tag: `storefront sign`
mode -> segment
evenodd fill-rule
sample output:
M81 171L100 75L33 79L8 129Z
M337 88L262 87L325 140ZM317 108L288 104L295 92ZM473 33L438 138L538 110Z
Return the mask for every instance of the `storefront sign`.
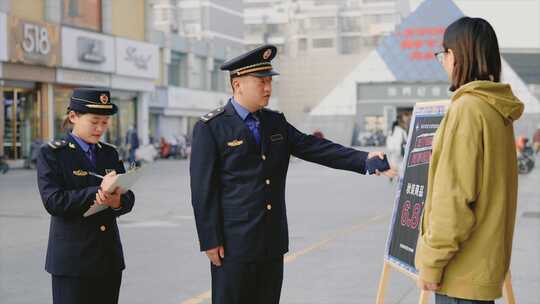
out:
M55 69L53 68L37 65L22 64L18 64L6 62L2 64L2 69L3 77L6 79L21 81L36 82L42 82L47 83L55 81Z
M120 38L115 38L116 46L116 73L120 75L152 79L157 79L159 75L159 49L157 45Z
M59 27L50 23L24 20L14 16L9 16L9 58L11 62L31 64L38 64L52 67L59 65L60 48L59 50L60 32Z
M57 69L56 79L58 83L67 84L71 84L88 86L103 87L109 87L111 83L110 76L109 74L100 73L84 71L78 71L66 69L61 69Z
M0 12L0 61L8 61L7 38L7 18L6 14Z
M62 66L71 68L104 72L115 72L114 39L109 36L71 28L63 27L62 30Z
M422 100L445 99L452 95L451 94L448 89L450 85L446 84L429 83L423 84L393 83L381 83L377 84L357 84L357 95L359 103L371 100Z

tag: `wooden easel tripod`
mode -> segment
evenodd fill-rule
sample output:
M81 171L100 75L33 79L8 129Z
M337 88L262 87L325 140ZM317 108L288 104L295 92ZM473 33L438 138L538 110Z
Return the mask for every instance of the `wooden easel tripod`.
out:
M377 293L376 304L384 304L384 298L390 273L390 271L392 268L403 274L416 281L417 277L416 275L404 269L398 265L388 260L385 260L379 283L378 291ZM511 272L509 271L507 275L503 287L505 303L509 304L516 304L511 279ZM419 304L428 304L430 292L424 291L420 291Z

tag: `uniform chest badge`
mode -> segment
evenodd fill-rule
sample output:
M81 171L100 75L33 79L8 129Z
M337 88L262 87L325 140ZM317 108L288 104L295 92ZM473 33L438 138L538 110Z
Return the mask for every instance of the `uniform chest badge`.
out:
M69 148L74 149L76 149L76 146L72 143L71 142L68 144Z
M87 176L88 174L88 172L83 170L79 170L81 169L73 171L73 175L78 176Z
M284 139L283 135L281 134L275 134L273 135L272 135L270 139L271 139L272 142L281 141Z
M236 140L229 142L226 144L230 147L236 147L241 145L245 142L242 140Z

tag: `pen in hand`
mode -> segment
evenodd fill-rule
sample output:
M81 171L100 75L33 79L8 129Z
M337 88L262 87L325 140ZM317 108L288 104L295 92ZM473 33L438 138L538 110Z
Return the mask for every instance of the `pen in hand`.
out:
M89 171L88 174L95 177L102 179L104 179L104 176L100 175L96 173L92 172Z
M99 178L103 180L101 186L99 187L108 193L115 193L119 188L121 195L127 191L123 189L118 187L115 187L114 191L111 191L112 189L108 191L106 190L110 188L111 187L107 187L115 183L117 177L115 172L115 176L110 176L110 174L114 172L114 171L110 173L105 176L100 175L94 172L88 171L88 174L95 177ZM111 181L111 178L115 178L116 179Z

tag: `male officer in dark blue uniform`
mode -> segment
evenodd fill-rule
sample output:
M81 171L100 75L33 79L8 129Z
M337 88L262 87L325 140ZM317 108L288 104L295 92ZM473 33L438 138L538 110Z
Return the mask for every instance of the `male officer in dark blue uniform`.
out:
M120 188L112 193L105 192L114 181L114 173L125 173L124 167L114 147L98 140L106 130L109 117L117 112L117 107L110 102L109 91L89 89L76 89L73 93L68 110L70 122L74 121L73 130L61 140L53 141L43 146L40 150L37 161L37 174L39 190L45 208L51 217L45 269L52 275L53 304L82 304L86 303L117 304L122 271L125 267L123 253L116 218L131 211L135 200L134 194L130 191L123 193ZM110 206L110 208L90 216L83 216L94 203ZM103 180L91 174L106 176Z
M266 109L271 93L272 76L279 74L272 69L271 61L276 55L276 48L271 45L265 45L223 64L220 69L230 72L233 96L225 106L203 116L194 128L190 168L192 199L201 251L205 251L211 261L212 289L212 302L230 304L270 304L279 303L283 274L283 256L288 250L288 230L285 201L286 176L291 155L329 167L357 172L362 174L366 173L366 159L373 157L383 157L382 153L368 153L341 146L327 140L304 134L289 124L282 113Z

